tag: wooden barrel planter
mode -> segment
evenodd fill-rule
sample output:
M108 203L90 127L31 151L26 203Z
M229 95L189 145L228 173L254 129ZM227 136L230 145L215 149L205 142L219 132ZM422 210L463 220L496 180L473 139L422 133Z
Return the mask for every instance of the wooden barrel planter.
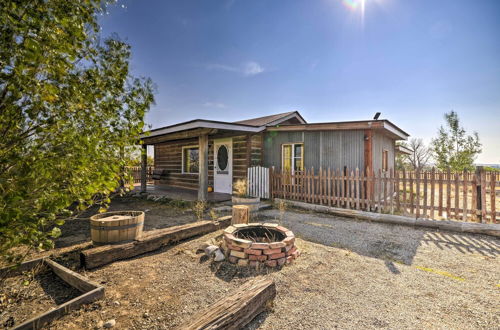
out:
M138 239L142 236L144 220L144 212L140 211L116 211L112 212L107 212L95 215L90 218L91 232L91 238L94 245L102 245L120 243L132 241Z

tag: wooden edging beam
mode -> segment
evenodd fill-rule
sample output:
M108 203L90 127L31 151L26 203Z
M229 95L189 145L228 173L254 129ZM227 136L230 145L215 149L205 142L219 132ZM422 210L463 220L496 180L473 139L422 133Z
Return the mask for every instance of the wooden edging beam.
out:
M66 314L70 311L79 308L81 305L90 303L103 297L105 292L103 287L89 280L85 277L47 258L39 258L22 263L16 268L8 267L0 270L1 275L6 273L11 276L17 275L21 272L30 270L42 263L50 267L55 274L67 283L78 290L83 294L60 305L48 311L38 315L14 327L15 330L36 329L40 329L46 324L59 317Z
M101 246L86 250L81 252L81 265L87 269L91 269L105 265L115 261L129 258L159 249L164 246L192 237L209 233L226 227L230 224L231 216L218 218L218 222L208 221L201 221L184 225L171 227L145 232L139 240L123 244Z
M384 214L338 208L295 201L285 200L275 198L278 202L282 200L291 206L323 213L327 213L339 216L377 222L397 224L402 225L416 227L425 227L458 232L482 234L496 237L500 237L500 224L473 223L456 221L442 220L435 220L417 219L398 215Z
M275 298L276 294L276 287L273 280L260 278L247 281L230 295L219 300L206 309L199 312L191 318L189 322L179 327L178 329L187 330L195 330L202 329L206 330L213 329L241 329L251 321L259 314L265 310L269 302Z

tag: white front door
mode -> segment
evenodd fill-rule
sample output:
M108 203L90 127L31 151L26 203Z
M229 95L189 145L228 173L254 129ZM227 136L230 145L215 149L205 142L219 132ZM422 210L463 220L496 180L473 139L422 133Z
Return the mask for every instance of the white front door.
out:
M214 191L224 193L232 193L232 163L233 165L232 156L232 138L226 139L214 140Z

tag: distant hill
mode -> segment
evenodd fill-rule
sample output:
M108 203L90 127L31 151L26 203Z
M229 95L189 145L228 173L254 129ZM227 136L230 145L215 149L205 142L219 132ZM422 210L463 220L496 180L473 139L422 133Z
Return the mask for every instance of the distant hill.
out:
M500 164L475 164L476 166L491 167L489 168L499 169L500 171Z

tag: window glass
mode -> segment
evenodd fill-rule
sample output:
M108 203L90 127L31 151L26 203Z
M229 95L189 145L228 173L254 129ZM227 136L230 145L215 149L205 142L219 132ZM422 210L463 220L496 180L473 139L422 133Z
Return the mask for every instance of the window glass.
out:
M184 148L183 151L183 162L184 166L183 171L185 173L198 173L199 167L199 152L198 147L193 147L191 148Z
M294 171L302 171L303 169L303 144L295 144L294 147Z
M283 171L291 171L293 172L298 171L302 171L304 167L303 158L303 144L284 144L282 147L282 154L283 160L282 158Z
M226 146L225 145L221 145L218 149L217 154L217 165L219 170L223 171L227 169L228 161L228 150Z
M297 158L302 158L302 154L303 146L302 144L296 144L294 145L294 149L295 155L293 155Z
M283 145L283 169L286 171L290 171L292 166L292 145L288 145Z
M383 171L387 171L388 169L388 151L386 150L383 151L382 160L382 169Z

